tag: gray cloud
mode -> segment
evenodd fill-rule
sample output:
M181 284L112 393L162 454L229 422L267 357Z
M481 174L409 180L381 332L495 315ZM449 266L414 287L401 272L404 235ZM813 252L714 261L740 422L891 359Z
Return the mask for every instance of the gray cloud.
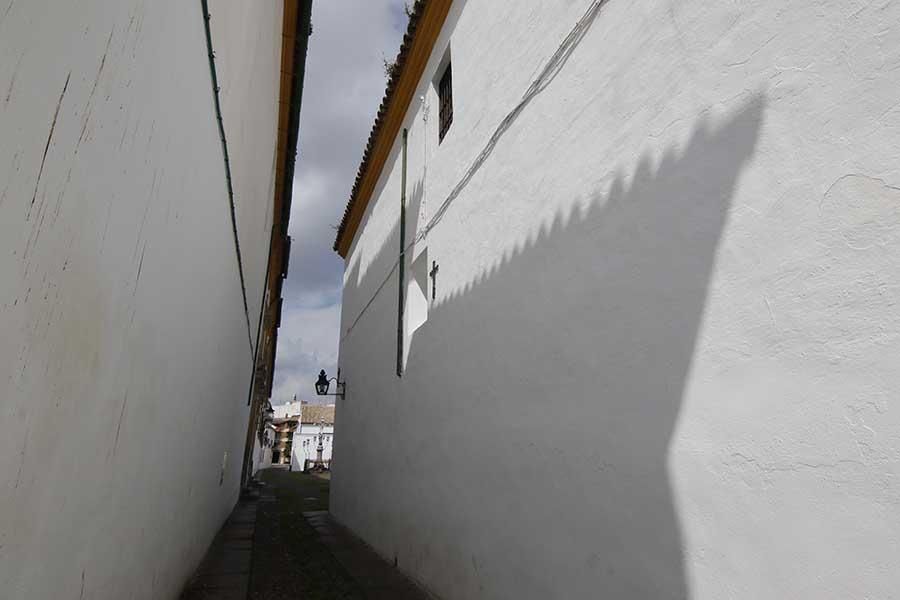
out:
M289 277L284 286L284 310L279 339L272 401L277 404L289 401L296 393L300 399L316 400L312 386L319 368L324 368L333 374L336 370L340 315L340 302L343 262L331 249L335 233L351 190L363 149L383 94L386 81L383 69L383 58L396 56L406 23L402 0L330 0L313 4L313 34L310 39L301 113L297 170L295 175L290 233L293 239Z

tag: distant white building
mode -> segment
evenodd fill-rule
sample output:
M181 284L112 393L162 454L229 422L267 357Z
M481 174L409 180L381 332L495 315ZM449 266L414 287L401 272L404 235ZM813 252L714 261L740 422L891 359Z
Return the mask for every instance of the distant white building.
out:
M272 450L275 444L276 434L275 426L270 422L263 422L261 434L254 437L253 462L253 474L262 469L270 467L272 463Z
M294 434L293 445L292 470L303 470L307 461L324 461L327 465L331 462L334 434L334 420L335 404L315 405L302 403L300 423ZM318 451L321 445L321 457Z
M274 412L274 418L282 419L300 415L303 407L308 402L304 401L298 401L295 394L293 401L278 405L273 405L272 408Z
M260 468L265 468L273 463L283 465L290 464L292 470L304 470L306 462L320 460L330 465L334 436L334 422L335 404L326 405L310 404L306 401L297 401L295 396L294 401L272 407L275 421L275 448L270 452L269 464L261 464ZM321 442L321 456L318 455Z

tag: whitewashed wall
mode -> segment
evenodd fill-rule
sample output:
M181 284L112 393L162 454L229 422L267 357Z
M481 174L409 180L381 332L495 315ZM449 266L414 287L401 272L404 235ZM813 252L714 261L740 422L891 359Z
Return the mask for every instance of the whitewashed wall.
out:
M176 597L237 498L248 412L246 405L252 355L237 270L220 140L215 118L200 1L88 0L76 3L12 0L0 7L0 588L2 598L166 599ZM213 0L212 23L235 186L238 223L252 311L258 315L270 229L281 36L281 3Z
M303 403L298 401L299 402L290 402L283 404L276 404L272 406L274 418L287 418L301 415Z
M265 432L266 440L264 444L260 442L259 436L254 436L254 445L252 459L252 472L254 475L260 470L268 468L272 465L272 444L275 438L275 430L271 425L267 425Z
M348 382L346 399L339 401L331 511L379 550L446 600L481 598L891 598L900 584L900 415L893 401L900 393L900 306L896 301L900 261L900 3L845 0L735 3L693 0L609 0L553 77L521 111L409 261L439 262L437 296L418 330L407 326L408 356L402 380L394 374L397 274L361 315L398 255L400 162L397 143L346 262L340 364ZM410 222L422 229L589 5L586 0L470 1L455 2L409 115ZM453 65L455 121L442 144L437 143L437 102L431 81L449 46Z

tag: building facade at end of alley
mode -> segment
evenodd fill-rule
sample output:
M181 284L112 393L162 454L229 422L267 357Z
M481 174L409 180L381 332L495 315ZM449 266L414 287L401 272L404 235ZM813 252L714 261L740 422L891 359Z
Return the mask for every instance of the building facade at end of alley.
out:
M253 469L255 473L261 469L276 467L287 468L293 471L326 471L330 469L335 434L334 423L335 404L311 404L307 401L297 401L295 396L294 401L274 406L270 418L263 420L264 433L255 440Z
M629 598L891 598L900 584L900 414L894 404L900 390L900 304L895 300L900 270L900 3L795 0L791 2L435 0L415 3L407 38L397 59L334 247L346 261L339 363L347 392L337 403L331 513L441 599Z

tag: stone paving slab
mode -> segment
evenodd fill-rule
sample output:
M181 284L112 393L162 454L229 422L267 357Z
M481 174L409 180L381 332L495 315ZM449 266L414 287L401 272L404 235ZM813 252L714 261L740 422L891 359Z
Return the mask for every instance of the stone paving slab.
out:
M252 540L255 529L255 525L235 525L224 528L220 534L226 540Z
M199 571L201 577L208 575L248 575L250 571L251 549L239 548L235 548L224 546L217 549L207 557Z
M429 600L430 596L413 582L375 552L372 548L334 520L327 511L308 511L301 514L319 535L319 539L357 584L367 600Z
M217 535L193 578L182 595L181 600L246 600L248 595L253 543L259 493L244 494Z

